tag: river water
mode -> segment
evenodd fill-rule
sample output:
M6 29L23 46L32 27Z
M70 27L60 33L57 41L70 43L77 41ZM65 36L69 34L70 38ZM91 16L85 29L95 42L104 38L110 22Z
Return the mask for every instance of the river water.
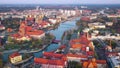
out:
M56 38L56 40L61 40L61 38L64 32L67 30L74 28L76 25L76 21L80 19L81 18L77 18L73 19L74 20L64 22L59 25L58 28L57 28L54 30L47 31L53 34ZM56 50L60 45L56 44L50 44L44 51L47 51L48 52ZM39 52L34 54L36 58L37 57L41 57L42 55L42 53L43 51Z
M59 24L61 25L57 26L59 27L54 30L47 31L49 32L53 34L55 35L53 36L55 36L57 40L61 40L61 38L63 34L65 31L75 27L77 25L74 23L77 23L75 22L81 18L76 18L70 21L67 21ZM42 52L45 51L49 52L52 51L56 50L60 45L56 44L50 44L47 48L42 51L41 51L34 53L34 56L37 57L41 57L42 56ZM7 54L4 54L3 57L3 61L8 61L9 59L8 60L8 55L11 54L11 53Z

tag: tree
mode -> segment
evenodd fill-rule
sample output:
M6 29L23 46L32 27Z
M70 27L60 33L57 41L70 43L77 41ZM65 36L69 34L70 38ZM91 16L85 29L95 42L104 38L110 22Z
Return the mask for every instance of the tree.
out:
M9 35L8 37L8 42L12 42L13 41L11 37Z

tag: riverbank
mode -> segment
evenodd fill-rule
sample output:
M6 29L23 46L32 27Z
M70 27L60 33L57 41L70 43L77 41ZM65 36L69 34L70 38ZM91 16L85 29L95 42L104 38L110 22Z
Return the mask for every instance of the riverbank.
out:
M64 31L68 30L74 27L75 26L76 26L75 22L76 24L76 20L80 19L79 18L69 21L67 21L63 23L59 23L61 24L58 26L59 27L54 30L51 30L46 33L50 33L49 32L53 34L56 38L56 39L60 40L59 39L61 40L62 34L63 36ZM24 52L29 53L34 53L34 57L42 57L42 52L45 51L49 52L52 51L56 50L60 45L56 44L52 44L48 45L44 45L43 48L39 49L40 50L28 51L30 50L18 51L21 53L26 53ZM8 54L7 54L2 57L4 57L3 60L7 61L8 60L6 56L10 55ZM68 26L68 24L69 24L69 25Z
M2 54L12 52L19 51L19 49L15 49L11 50L6 50L0 53ZM32 52L37 52L41 50L41 49L37 50L32 50L34 51L30 50L32 51L28 50L22 50L21 53L25 52L26 53L32 53L30 52L34 53ZM54 27L58 27L59 25L59 24L63 23L62 22L60 23L55 25L57 26ZM72 19L68 19L71 20L76 18L70 18ZM47 46L43 46L43 50L44 48L45 47ZM66 21L68 20L64 20L64 22ZM50 44L50 43L49 42L49 44Z

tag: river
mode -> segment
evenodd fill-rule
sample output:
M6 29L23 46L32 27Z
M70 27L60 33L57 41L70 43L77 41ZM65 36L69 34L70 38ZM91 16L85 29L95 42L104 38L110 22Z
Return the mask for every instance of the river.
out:
M57 26L59 27L54 30L47 31L49 32L53 34L55 35L53 36L55 36L57 40L61 40L61 38L63 34L65 31L75 27L77 25L74 23L77 23L75 22L81 18L76 18L74 19L69 21L65 21L65 22L59 24L61 25ZM49 52L50 51L56 50L60 45L56 44L50 44L47 48L41 51L34 53L34 56L37 57L41 57L42 56L42 52L45 51ZM11 54L11 53L7 54L4 54L3 57L3 61L8 61L9 59L8 60L8 55Z
M75 18L75 19L61 23L58 27L59 28L57 28L54 30L47 31L49 32L53 34L55 35L53 36L55 36L57 40L61 40L61 38L63 34L65 31L75 27L76 25L76 21L80 19L81 18ZM41 57L42 56L42 52L45 51L49 52L52 51L56 50L60 45L56 44L50 44L46 49L40 52L38 52L34 54L36 58L37 57Z

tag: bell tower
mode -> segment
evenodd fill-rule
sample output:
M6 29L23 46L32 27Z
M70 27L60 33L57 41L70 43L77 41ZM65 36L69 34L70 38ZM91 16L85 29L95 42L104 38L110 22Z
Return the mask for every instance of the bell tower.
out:
M19 29L19 32L20 36L25 36L25 32L26 32L25 28L26 28L25 22L21 22Z

